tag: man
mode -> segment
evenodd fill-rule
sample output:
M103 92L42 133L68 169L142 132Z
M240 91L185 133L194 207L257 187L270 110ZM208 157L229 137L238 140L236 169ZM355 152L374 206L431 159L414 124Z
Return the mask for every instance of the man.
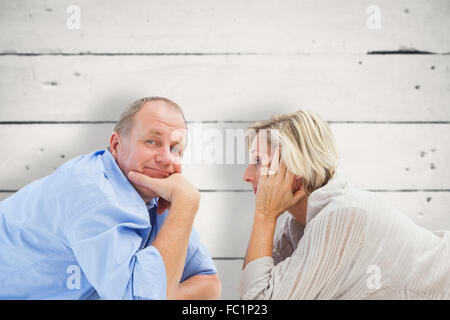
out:
M52 174L28 185L0 203L0 299L219 299L221 287L213 261L192 226L198 208L200 196L198 191L181 175L181 159L186 141L186 123L181 108L169 99L158 97L142 98L131 104L122 114L111 137L109 148L75 158L62 165Z

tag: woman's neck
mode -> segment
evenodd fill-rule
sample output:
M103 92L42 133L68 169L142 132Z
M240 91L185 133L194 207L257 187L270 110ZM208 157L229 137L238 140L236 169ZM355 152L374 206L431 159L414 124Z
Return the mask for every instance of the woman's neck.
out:
M305 197L301 198L301 200L287 210L290 214L291 213L295 220L296 220L303 225L306 226L306 216L308 199L305 195Z

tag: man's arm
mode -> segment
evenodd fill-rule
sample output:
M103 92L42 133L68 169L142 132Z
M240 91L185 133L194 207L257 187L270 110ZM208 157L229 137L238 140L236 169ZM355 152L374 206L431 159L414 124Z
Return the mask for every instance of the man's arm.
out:
M189 238L196 210L194 210L192 205L190 210L187 206L175 201L172 205L171 211L158 234L152 244L152 245L158 249L164 261L167 277L167 299L172 299L179 284L184 267L184 262L185 262Z
M172 298L176 300L217 300L220 298L222 289L220 281L217 275L198 275L191 277L179 284L178 288L177 288L173 297Z
M184 265L186 257L189 239L194 219L198 209L200 197L199 192L180 174L174 174L164 179L151 178L142 174L130 172L128 176L131 181L157 193L161 197L171 203L171 208L170 213L152 244L153 247L157 248L163 259L166 271L167 283L167 299L173 299L184 269Z

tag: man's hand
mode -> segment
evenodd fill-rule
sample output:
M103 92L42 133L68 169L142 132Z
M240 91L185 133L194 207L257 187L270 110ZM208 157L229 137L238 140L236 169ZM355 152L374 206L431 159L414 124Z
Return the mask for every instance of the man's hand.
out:
M166 297L170 299L174 296L181 278L184 267L190 235L195 216L199 206L200 194L196 188L179 173L175 173L164 179L156 178L151 178L143 174L130 171L127 177L135 184L152 191L170 204L171 211L152 244L160 253L164 261L167 279L167 286Z
M140 173L131 170L128 174L128 178L134 183L151 192L156 193L159 197L157 213L160 214L170 207L173 202L180 202L184 204L187 209L192 209L195 214L197 211L200 199L200 194L196 188L186 179L179 173L175 173L164 179L158 178L152 178Z

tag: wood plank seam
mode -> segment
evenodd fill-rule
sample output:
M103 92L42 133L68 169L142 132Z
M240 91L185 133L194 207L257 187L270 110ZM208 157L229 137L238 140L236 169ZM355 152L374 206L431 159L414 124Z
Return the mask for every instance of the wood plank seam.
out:
M5 51L0 53L0 56L231 56L229 55L238 56L299 56L312 55L311 53L305 52L281 53L257 52L179 52L155 52L151 53L139 52L117 52L113 53L101 52L80 52L76 53L64 52L48 52L44 53L16 52ZM450 52L435 52L419 50L383 50L369 51L364 54L368 55L442 55L449 55Z
M387 193L388 192L400 192L398 193L407 192L411 193L416 192L450 192L450 189L365 189L366 191L373 192ZM231 192L240 193L245 192L249 192L247 193L253 192L253 190L241 189L199 189L199 192L210 193ZM0 193L14 193L20 190L0 190Z
M0 121L0 125L31 125L38 124L114 124L117 122L112 120L98 121L88 121L82 120L84 121ZM363 121L327 121L328 124L450 124L450 121L367 121L361 120ZM252 121L242 120L224 120L212 121L208 120L206 121L185 121L189 124L220 124L224 123L231 124L252 123ZM258 119L253 122L259 121Z

